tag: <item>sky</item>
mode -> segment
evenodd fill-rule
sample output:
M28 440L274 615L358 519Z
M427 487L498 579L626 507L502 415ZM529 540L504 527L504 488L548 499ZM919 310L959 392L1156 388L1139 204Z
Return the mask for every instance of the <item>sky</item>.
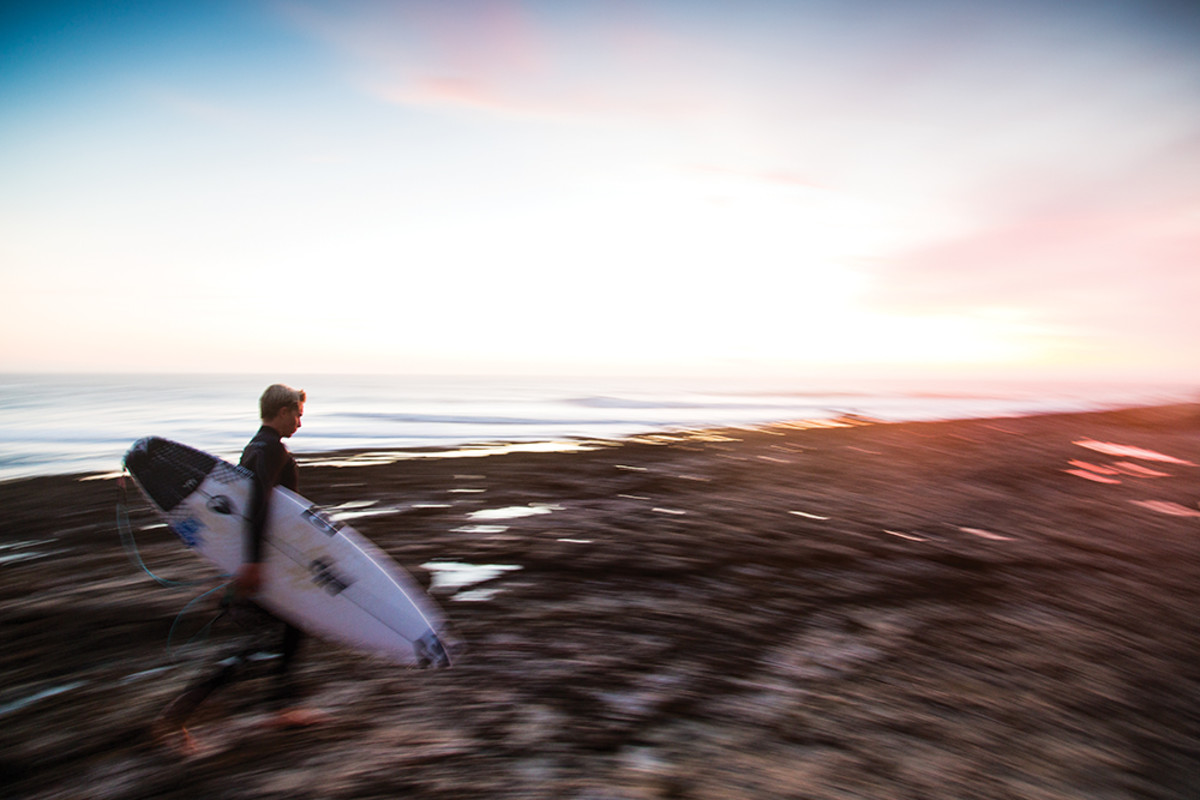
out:
M1200 359L1200 6L1182 2L1025 2L822 0L542 0L207 0L203 2L43 2L0 9L0 287L0 371L535 373L680 375L1065 377L1195 382Z

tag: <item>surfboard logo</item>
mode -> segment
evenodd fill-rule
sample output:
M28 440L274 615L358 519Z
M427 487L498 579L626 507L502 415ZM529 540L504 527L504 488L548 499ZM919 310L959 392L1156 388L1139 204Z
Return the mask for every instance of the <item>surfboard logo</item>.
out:
M170 524L170 527L188 548L194 548L201 542L198 533L203 526L196 518L189 518L184 520L176 522Z
M210 498L207 503L207 508L212 511L224 515L231 515L233 512L233 505L231 500L228 496L222 495L217 495Z
M329 536L334 536L342 526L342 524L333 520L326 514L315 506L311 506L302 512L302 515L309 523Z
M335 572L332 563L327 559L321 558L310 561L309 570L313 577L313 582L327 591L330 595L335 596L345 590L353 582L344 579Z

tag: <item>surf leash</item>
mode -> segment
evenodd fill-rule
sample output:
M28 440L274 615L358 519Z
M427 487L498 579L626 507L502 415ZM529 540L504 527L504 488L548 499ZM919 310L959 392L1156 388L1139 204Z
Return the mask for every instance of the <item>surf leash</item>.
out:
M168 656L174 663L176 660L174 641L176 630L181 620L193 606L214 593L231 586L231 581L226 581L202 593L187 603L176 616L169 630L167 638L167 650ZM198 638L206 637L215 623L226 614L226 605L222 603L221 610L196 632L189 637L180 647L185 647L195 642Z
M151 578L164 587L184 588L208 584L212 580L177 581L161 577L153 572L145 563L140 554L129 519L127 500L127 493L126 472L119 477L118 484L121 493L116 506L116 522L124 550L131 561Z
M120 495L116 508L117 525L124 550L131 561L147 575L162 586L170 588L184 588L205 585L211 580L178 581L161 577L152 571L146 564L140 553L131 525L128 512L126 471L118 479ZM176 662L175 635L181 621L195 605L216 592L226 589L231 586L230 575L224 574L220 576L222 582L190 600L176 615L168 632L166 647L168 656L172 662ZM208 635L212 627L227 612L223 602L221 610L197 631L188 638L179 648L185 647Z

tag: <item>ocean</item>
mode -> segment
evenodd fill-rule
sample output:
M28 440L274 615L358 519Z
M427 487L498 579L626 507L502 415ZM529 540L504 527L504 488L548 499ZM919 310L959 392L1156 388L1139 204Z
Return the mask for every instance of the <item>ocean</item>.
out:
M754 426L793 420L826 420L850 414L889 422L1020 415L1197 400L1196 387L1081 384L978 384L957 386L873 381L804 384L765 380L702 380L592 377L406 376L287 375L277 378L309 392L303 427L288 444L300 456L350 449L449 450L489 443L545 443L547 447L590 439L615 439L640 434L719 426ZM171 438L233 461L258 426L257 398L270 379L247 375L88 375L0 374L0 480L46 475L117 472L129 444L146 434Z

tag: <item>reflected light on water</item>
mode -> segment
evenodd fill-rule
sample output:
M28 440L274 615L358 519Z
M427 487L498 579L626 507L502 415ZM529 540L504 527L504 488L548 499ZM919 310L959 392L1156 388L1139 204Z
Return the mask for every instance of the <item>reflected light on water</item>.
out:
M1012 541L1014 537L1009 537L979 528L963 527L959 527L960 531L986 539L996 541Z
M1081 461L1077 460L1071 460L1069 464L1079 469L1084 470L1103 475L1115 475L1120 474L1119 470L1112 468Z
M553 513L556 509L561 511L561 507L541 504L532 504L525 506L516 506L503 508L487 509L471 512L468 517L474 519L498 520L519 518Z
M913 534L894 530L884 529L884 533L902 538L907 540L921 542L928 541L923 537Z
M1187 466L1197 466L1192 462L1140 447L1124 445L1108 442L1102 442L1090 439L1074 441L1074 444L1108 455L1182 465Z
M439 591L454 595L452 599L457 601L476 602L486 601L502 590L501 587L480 588L465 592L459 590L495 579L506 573L521 570L521 565L503 564L478 564L463 562L431 561L421 565L431 572L431 591Z
M1169 477L1170 473L1159 471L1140 465L1129 462L1117 462L1112 465L1119 473L1145 478L1150 478Z
M499 534L504 533L508 530L508 526L496 525L470 525L454 528L451 531L457 533L480 534Z
M1130 502L1137 506L1160 513L1180 517L1200 517L1200 510L1189 508L1180 504L1169 501L1147 500L1135 500Z
M1152 479L1170 477L1169 473L1129 461L1118 461L1106 466L1077 460L1069 460L1071 468L1063 472L1096 482L1108 484L1122 484L1116 475L1129 476L1139 479ZM1197 466L1192 462L1142 447L1086 439L1073 442L1077 445L1109 455L1183 466ZM1154 500L1129 500L1132 505L1169 516L1196 518L1200 516L1200 511L1172 501Z
M69 683L41 690L35 693L6 703L0 707L0 716L4 716L46 699L71 691L86 685L88 681L75 681Z
M1066 473L1099 483L1110 484L1121 484L1119 479L1107 476L1113 473L1104 474L1100 474L1081 467L1080 469L1072 469L1064 470Z
M430 458L472 458L519 453L535 453L586 452L610 446L611 442L587 440L579 441L514 442L473 445L455 449L438 450L386 451L366 451L346 456L325 457L300 453L295 454L301 465L323 467L344 467L390 465L400 461Z
M1079 460L1072 460L1068 462L1072 469L1067 469L1063 472L1095 482L1109 484L1121 484L1121 480L1115 476L1124 475L1147 479L1151 478L1170 477L1168 473L1128 461L1121 461L1105 466ZM1131 458L1188 466L1196 466L1191 462L1141 447L1084 439L1073 443L1097 452L1120 457Z

